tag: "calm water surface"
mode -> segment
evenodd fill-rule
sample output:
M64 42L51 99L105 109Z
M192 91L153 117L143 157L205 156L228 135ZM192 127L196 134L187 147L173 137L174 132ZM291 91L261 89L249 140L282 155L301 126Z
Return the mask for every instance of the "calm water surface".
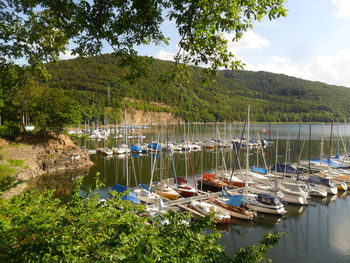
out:
M255 222L251 224L243 221L238 221L224 229L220 243L224 245L228 253L233 254L241 247L256 244L259 239L268 232L284 232L288 233L268 255L275 262L350 262L350 198L345 193L341 195L319 199L311 199L309 206L302 207L296 206L287 206L288 213L283 217L267 215L262 216ZM153 175L153 181L173 176L171 163L174 159L177 175L191 177L192 173L197 177L204 171L235 167L245 167L245 150L241 152L237 163L233 150L226 150L209 151L205 150L191 153L175 153L171 155L164 153L160 155L136 155L131 158L119 157L113 157L107 158L100 155L94 155L90 157L95 164L88 172L63 173L58 176L48 176L38 179L34 183L39 188L55 188L61 196L69 194L77 177L84 176L83 183L83 188L93 186L97 172L108 188L116 183L133 186L143 183L149 183L152 175L151 168L155 162L155 169ZM287 161L296 162L299 158L307 160L309 155L313 158L320 158L322 132L324 139L323 151L325 155L345 152L349 145L350 127L345 125L312 125L310 134L310 125L285 124L281 125L253 124L250 130L251 139L261 138L275 142L262 151L252 150L249 159L249 164L263 166L263 155L269 167L275 162L276 138L278 132L278 161L282 162ZM146 142L154 141L158 139L162 141L199 140L214 138L224 140L234 137L238 137L242 134L243 124L233 126L221 124L222 125L195 125L185 126L153 127L134 134L146 135ZM107 141L81 140L81 146L91 149L106 146L110 147L124 142L116 139L105 140Z

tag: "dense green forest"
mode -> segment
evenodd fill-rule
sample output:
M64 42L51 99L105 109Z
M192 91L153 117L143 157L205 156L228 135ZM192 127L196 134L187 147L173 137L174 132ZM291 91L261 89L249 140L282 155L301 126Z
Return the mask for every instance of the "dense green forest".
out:
M161 76L173 63L159 60L154 61L140 74L134 74L128 70L119 66L118 61L115 56L106 54L84 60L74 59L46 65L53 78L46 83L51 87L64 89L66 94L73 98L83 107L83 118L92 120L107 114L109 121L113 121L120 108L134 108L146 111L164 111L169 112L188 121L238 121L246 119L247 104L252 105L252 119L256 121L342 121L350 116L350 90L344 87L328 85L320 82L308 81L284 75L265 72L233 71L220 71L216 80L212 85L204 85L201 80L202 68L191 68L192 79L188 82L162 82ZM129 100L125 98L132 98L137 100ZM107 95L110 88L110 96Z

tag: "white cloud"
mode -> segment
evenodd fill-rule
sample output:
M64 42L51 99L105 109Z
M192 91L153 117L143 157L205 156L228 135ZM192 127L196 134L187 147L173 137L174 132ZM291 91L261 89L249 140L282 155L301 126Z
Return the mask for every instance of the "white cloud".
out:
M175 54L170 52L164 51L166 50L162 50L156 54L155 57L156 58L162 60L174 61Z
M248 70L273 72L310 80L323 82L336 85L340 85L350 87L350 70L350 49L348 50L340 50L335 55L326 57L324 56L317 57L315 60L307 62L294 61L289 58L284 58L275 56L270 58L270 60L265 62L266 63L254 64L246 63L246 69Z
M271 59L272 61L277 63L282 62L289 62L290 60L290 58L283 57L277 56L273 56Z
M60 53L59 58L61 60L66 60L73 59L77 57L77 55L72 55L71 51L68 50L63 53Z
M332 0L333 3L337 8L338 9L337 12L333 13L333 17L340 18L350 18L350 1L348 0Z
M233 42L232 40L234 36L233 34L224 34L224 37L229 40L228 45L229 51L230 51L236 54L240 52L243 49L259 49L270 46L269 40L264 37L263 37L252 31L247 31L243 36L238 42Z

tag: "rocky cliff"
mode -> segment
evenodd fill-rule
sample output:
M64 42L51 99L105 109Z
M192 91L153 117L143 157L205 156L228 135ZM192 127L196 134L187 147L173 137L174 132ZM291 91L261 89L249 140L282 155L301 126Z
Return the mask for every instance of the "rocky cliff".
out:
M18 167L16 176L18 180L27 181L39 176L49 173L60 171L78 169L86 169L93 165L93 163L89 158L88 154L86 153L79 147L66 135L59 135L41 139L30 139L20 140L22 143L10 144L2 148L7 160L8 159L24 160L24 166ZM5 199L11 197L23 191L27 185L26 183L22 183L4 194Z
M133 109L129 109L127 118L128 123L135 125L145 124L150 125L157 125L172 124L176 124L183 123L183 120L177 117L170 113L166 112L146 112L139 110Z

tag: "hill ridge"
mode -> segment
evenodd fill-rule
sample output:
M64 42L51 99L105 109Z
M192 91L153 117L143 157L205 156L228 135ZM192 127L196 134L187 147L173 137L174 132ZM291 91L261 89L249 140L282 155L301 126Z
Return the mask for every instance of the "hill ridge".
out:
M104 54L99 56L85 59L83 63L77 59L60 61L56 64L48 64L47 67L53 78L47 84L52 87L62 87L66 93L79 102L85 110L84 114L86 119L103 118L107 117L111 121L120 118L120 109L127 108L133 108L147 112L168 112L187 121L199 121L203 122L216 121L240 121L245 119L247 104L252 106L252 121L343 121L350 116L350 89L345 87L323 83L318 81L304 80L283 74L279 74L263 71L220 71L216 82L209 87L203 85L201 81L201 68L191 67L192 79L188 85L177 83L164 83L158 78L165 70L171 68L172 62L154 59L154 63L150 67L148 76L135 79L131 82L126 79L128 70L118 66L118 59L112 54ZM132 104L123 98L132 98L136 100ZM110 90L110 99L108 102L108 86ZM140 57L140 61L146 58Z

